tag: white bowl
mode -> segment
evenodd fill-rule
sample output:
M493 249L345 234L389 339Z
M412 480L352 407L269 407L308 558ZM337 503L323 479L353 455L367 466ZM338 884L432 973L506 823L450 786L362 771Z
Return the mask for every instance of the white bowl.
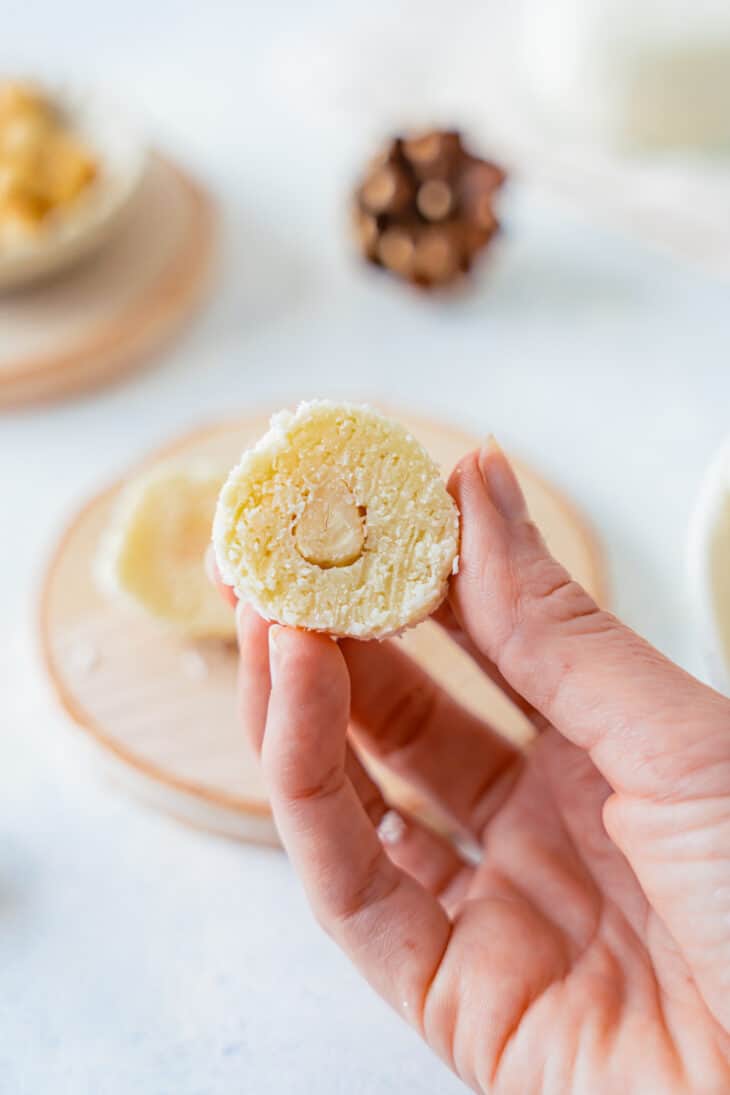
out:
M706 665L711 682L717 689L730 695L730 438L728 438L707 469L690 523L688 553L689 575Z
M57 274L98 249L116 232L139 189L146 169L148 154L146 146L127 123L124 113L97 94L67 88L47 87L47 92L66 114L71 125L87 145L99 164L99 176L75 205L36 236L20 239L11 245L0 247L0 291L14 290Z

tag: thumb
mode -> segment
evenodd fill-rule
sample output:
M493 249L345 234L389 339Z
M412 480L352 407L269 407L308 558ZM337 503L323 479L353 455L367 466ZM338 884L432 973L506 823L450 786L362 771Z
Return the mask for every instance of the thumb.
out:
M461 623L481 651L497 665L506 680L570 740L589 751L597 767L615 790L650 797L730 793L730 702L680 669L597 604L549 553L539 532L530 519L516 476L502 450L492 439L481 451L470 454L456 468L448 485L463 515L460 569L452 585L451 601ZM721 755L727 763L717 767Z
M449 483L462 515L461 565L452 587L452 603L463 629L509 682L567 738L587 751L614 791L604 804L603 819L607 832L629 860L646 895L681 948L708 1006L730 1034L730 702L675 666L614 617L599 607L550 554L530 518L516 478L502 451L493 443L463 459Z

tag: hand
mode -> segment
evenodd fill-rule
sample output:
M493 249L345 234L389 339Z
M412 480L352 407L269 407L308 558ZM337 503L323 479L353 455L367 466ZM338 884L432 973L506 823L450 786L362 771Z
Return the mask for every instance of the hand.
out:
M395 644L342 642L266 624L249 609L239 607L241 710L246 731L259 751L278 829L319 920L377 990L476 1092L556 1092L720 1095L730 1091L730 702L681 671L593 602L549 554L529 517L516 479L503 453L493 443L459 464L449 485L462 513L461 566L439 620L532 719L536 738L521 752L446 696ZM349 737L407 779L482 848L478 866L464 860L455 845L415 820L391 814L377 833L388 806L348 743Z

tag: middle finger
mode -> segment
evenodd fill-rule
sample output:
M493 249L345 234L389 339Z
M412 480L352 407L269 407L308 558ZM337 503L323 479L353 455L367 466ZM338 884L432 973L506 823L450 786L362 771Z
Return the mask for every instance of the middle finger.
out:
M351 678L351 711L357 743L397 774L405 779L462 830L478 836L509 790L521 767L523 753L485 722L466 710L393 642L373 643L345 640L340 643Z

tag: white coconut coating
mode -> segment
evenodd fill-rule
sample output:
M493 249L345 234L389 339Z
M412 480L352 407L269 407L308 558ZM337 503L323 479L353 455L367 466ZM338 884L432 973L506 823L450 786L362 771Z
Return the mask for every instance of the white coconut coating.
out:
M273 416L269 430L231 472L221 492L215 514L213 537L219 569L224 580L264 617L286 625L364 639L385 637L414 625L435 610L443 599L458 556L459 514L435 464L420 443L399 424L365 406L324 401L303 402L295 413L284 411Z

